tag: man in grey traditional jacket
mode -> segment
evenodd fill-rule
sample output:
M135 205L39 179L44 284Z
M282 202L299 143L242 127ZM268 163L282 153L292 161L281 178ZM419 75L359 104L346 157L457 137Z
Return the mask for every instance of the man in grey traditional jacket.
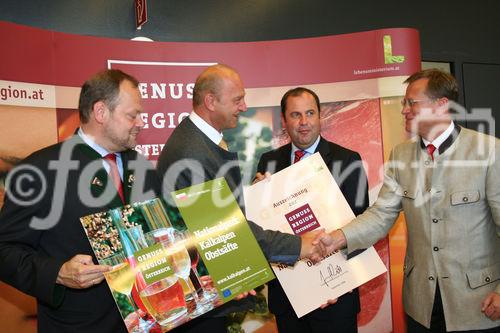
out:
M409 84L402 102L406 130L418 135L414 138L395 147L386 166L384 184L374 205L346 226L331 233L333 239L323 238L323 242L330 250L347 247L348 252L367 247L386 235L401 211L405 214L408 236L408 242L404 268L403 302L407 318L408 332L439 332L454 331L499 332L500 325L500 164L497 159L500 155L498 139L454 124L450 111L459 94L456 81L452 76L439 70L432 69L416 72L404 82Z

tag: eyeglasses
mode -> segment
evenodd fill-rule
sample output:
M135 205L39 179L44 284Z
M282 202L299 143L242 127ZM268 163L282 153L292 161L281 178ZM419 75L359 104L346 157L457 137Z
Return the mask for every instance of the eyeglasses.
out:
M401 100L401 105L404 107L408 106L412 107L417 104L419 103L431 101L434 101L434 99L426 99L418 100L408 99L405 99Z

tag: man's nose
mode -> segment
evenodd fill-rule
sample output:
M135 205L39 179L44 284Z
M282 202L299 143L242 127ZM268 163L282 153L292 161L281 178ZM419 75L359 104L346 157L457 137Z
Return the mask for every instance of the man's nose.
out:
M307 124L307 116L303 114L300 116L299 123L300 125L304 125Z
M403 115L408 114L410 110L410 107L407 102L406 104L402 106L401 113Z
M142 129L145 125L145 123L143 119L141 114L139 114L136 118L136 126Z
M248 110L245 100L243 100L241 104L240 111L241 112L246 112Z

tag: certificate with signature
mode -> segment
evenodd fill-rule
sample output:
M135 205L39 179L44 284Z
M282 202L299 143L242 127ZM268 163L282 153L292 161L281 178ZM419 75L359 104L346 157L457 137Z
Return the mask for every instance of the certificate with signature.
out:
M247 219L256 223L265 229L274 230L299 235L322 227L328 232L341 227L351 221L355 217L319 152L308 158L296 163L264 180L245 189L245 202ZM387 270L374 248L371 247L349 260L340 252L328 254L320 263L313 265L308 259L302 259L293 266L288 266L281 264L273 264L272 267L298 317L302 316L316 309L321 305L346 293L383 273Z

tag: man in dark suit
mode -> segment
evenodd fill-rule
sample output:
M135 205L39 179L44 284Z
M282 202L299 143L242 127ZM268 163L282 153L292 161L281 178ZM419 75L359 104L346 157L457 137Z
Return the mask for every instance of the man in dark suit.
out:
M359 154L336 144L326 140L320 136L320 104L318 96L312 91L306 88L298 87L285 93L281 101L281 110L284 121L285 127L291 139L291 143L269 152L263 154L258 164L256 180L262 180L269 173L277 172L315 153L319 152L332 173L342 192L355 215L361 214L368 206L367 180ZM274 280L269 283L269 304L270 310L276 317L279 331L287 333L295 332L299 333L316 332L357 332L357 314L360 310L359 297L357 289L352 292L340 297L335 304L314 311L299 319L296 315L283 290L278 281Z
M223 139L222 130L236 127L239 113L247 110L244 98L245 92L240 77L234 69L224 65L216 65L208 68L200 74L195 83L193 94L193 112L179 124L168 140L158 160L157 169L163 181L163 194L166 200L171 200L170 192L223 176L243 209L243 202L240 170L237 153L228 151L227 146ZM310 233L299 237L278 232L264 230L249 220L250 226L267 259L273 262L293 263L300 257L309 257L316 262L324 252L311 244L318 233ZM227 303L202 318L190 322L176 329L176 332L201 332L205 330L212 332L226 332L226 315L233 312L249 309L253 301L252 296L244 299Z
M141 118L141 99L136 79L118 70L106 70L95 75L82 86L79 103L81 126L76 134L64 142L43 149L32 154L10 172L5 202L0 214L0 279L20 290L37 298L38 308L38 332L126 332L126 328L107 285L103 281L103 273L110 269L106 266L99 266L80 222L80 217L114 208L128 203L154 197L158 190L159 181L151 164L133 150L136 144L136 137L144 124Z

